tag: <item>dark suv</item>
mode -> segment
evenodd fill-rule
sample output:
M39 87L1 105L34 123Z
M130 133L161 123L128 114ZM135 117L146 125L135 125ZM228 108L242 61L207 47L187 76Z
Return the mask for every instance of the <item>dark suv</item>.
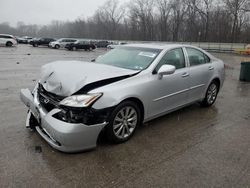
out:
M100 41L96 43L96 47L99 48L107 48L107 46L111 44L110 42L106 41Z
M96 48L96 46L90 42L88 41L80 40L75 41L77 42L66 44L65 48L69 50L73 50L84 49L85 51L90 50L90 51Z
M49 43L55 41L55 39L51 38L40 38L33 40L29 43L35 47L37 47L41 45L42 46L49 46Z

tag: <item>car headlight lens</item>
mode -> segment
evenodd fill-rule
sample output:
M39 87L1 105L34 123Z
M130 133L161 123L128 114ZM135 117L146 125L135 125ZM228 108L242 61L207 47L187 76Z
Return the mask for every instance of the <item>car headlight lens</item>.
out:
M98 93L96 94L91 94L77 95L73 95L66 98L60 102L60 105L71 107L87 107L94 103L96 100L102 96L102 93Z

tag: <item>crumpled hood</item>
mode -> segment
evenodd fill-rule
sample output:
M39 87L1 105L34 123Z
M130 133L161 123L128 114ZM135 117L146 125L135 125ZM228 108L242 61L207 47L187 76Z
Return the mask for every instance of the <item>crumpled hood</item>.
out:
M69 96L73 94L88 84L99 81L107 79L114 78L122 76L131 75L137 73L138 71L126 69L121 68L102 64L85 62L77 61L55 61L57 62L50 63L42 66L41 75L41 79L40 81L43 86L45 90L60 96Z

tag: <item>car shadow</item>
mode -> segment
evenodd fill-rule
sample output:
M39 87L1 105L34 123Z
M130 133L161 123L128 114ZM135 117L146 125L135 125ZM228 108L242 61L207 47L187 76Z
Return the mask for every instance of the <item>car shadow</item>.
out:
M179 125L180 120L182 122L186 120L187 119L190 121L194 121L198 116L202 117L205 119L209 117L210 121L212 116L215 120L217 118L218 110L214 104L213 106L208 108L200 106L199 102L194 104L184 107L180 109L154 119L142 124L138 127L136 132L134 136L130 139L132 139L136 137L144 136L144 134L149 135L151 135L150 131L152 130L163 129L163 125L165 129L171 129L175 126L180 126L182 125ZM118 145L112 143L107 139L105 134L105 130L103 130L99 135L97 142L97 147L108 147ZM182 129L181 127L177 128ZM185 130L184 125L183 127Z

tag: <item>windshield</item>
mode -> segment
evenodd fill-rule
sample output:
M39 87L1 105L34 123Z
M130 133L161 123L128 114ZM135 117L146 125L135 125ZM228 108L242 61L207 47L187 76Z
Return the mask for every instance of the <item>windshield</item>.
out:
M145 69L151 64L161 51L160 49L143 48L131 47L117 47L104 55L96 59L96 62L101 64L105 64L118 67L135 70L143 70Z

